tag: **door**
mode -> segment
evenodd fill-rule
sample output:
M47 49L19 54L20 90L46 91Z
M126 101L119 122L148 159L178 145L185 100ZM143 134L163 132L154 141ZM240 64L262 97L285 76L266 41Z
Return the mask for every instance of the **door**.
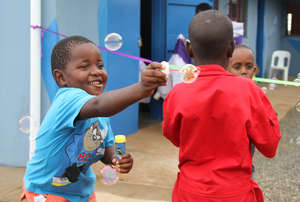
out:
M179 34L183 34L185 38L188 38L188 26L191 20L194 16L196 12L196 6L202 3L208 3L213 9L214 5L214 0L152 0L152 61L168 61L172 54ZM162 120L162 107L163 99L157 100L152 99L150 106L150 115L152 119L158 120Z
M264 28L265 4L265 0L260 0L259 2L258 0L257 15L257 31L256 50L256 62L259 68L260 68L258 76L261 77L263 77L264 69L263 61L264 55Z
M195 13L196 6L201 3L206 3L213 7L214 5L214 0L153 0L152 11L152 59L156 61L169 60L170 56L171 56L176 43L176 40L179 34L183 34L188 39L188 26Z
M140 51L138 46L138 42L140 34L140 0L132 0L128 1L120 0L99 0L98 16L99 32L99 40L100 46L104 46L104 39L107 34L114 32L122 35L123 45L118 51L126 53L131 55L138 56ZM105 65L105 67L108 73L108 82L106 87L106 91L122 88L138 82L138 73L139 75L138 61L122 56L101 50L101 52ZM127 135L137 132L138 128L138 103L132 105L120 113L111 118L111 123L113 131L116 135L121 133Z

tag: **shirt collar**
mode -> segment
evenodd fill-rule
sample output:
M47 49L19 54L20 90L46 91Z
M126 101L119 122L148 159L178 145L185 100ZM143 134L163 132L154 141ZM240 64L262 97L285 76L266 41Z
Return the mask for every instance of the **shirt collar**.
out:
M231 75L230 73L225 70L225 68L219 65L215 64L212 64L208 65L200 65L196 67L199 69L200 69L200 73L199 76L216 75Z

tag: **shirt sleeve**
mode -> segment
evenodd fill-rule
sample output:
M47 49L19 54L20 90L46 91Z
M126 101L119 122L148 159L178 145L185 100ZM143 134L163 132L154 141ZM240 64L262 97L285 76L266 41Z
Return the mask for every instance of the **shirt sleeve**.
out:
M250 111L251 114L250 119L246 124L247 132L257 149L265 156L271 158L275 156L279 141L281 137L280 128L277 116L271 104L265 94L261 89L257 88L253 94L250 99L251 110Z
M75 128L74 123L76 118L80 112L81 108L92 98L96 96L94 96L89 94L83 90L82 89L72 88L64 88L60 93L55 100L56 125L57 125L58 129L71 128Z
M171 95L169 94L166 98L163 105L163 119L164 119L162 127L162 131L164 136L169 140L176 146L179 147L180 143L180 128L181 116L175 110L172 101Z

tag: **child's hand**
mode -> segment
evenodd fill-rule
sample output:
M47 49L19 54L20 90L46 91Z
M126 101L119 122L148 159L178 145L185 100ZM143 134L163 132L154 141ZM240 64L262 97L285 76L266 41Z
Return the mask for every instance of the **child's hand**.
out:
M164 86L167 85L168 77L168 75L167 75L160 70L163 70L164 69L163 65L159 64L161 63L154 62L150 64L149 64L143 72L142 71L141 78L141 83L143 87L146 91L147 96L146 97L151 95L153 94L155 89L160 86Z
M130 154L129 153L125 153L127 154L122 155L121 159L117 160L115 159L117 158L113 158L112 162L116 167L117 171L121 173L128 173L132 168L133 164L133 160Z

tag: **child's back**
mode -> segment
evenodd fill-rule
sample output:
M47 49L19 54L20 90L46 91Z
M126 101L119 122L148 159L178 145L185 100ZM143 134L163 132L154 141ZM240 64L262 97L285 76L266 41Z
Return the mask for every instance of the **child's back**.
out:
M269 157L274 157L278 142L281 137L277 117L264 93L250 80L243 79L233 76L224 69L227 65L234 48L231 23L227 16L217 11L207 11L196 15L190 23L189 32L191 43L189 51L200 71L200 75L193 83L187 84L183 83L174 87L168 95L164 103L164 113L163 134L175 145L179 147L179 167L180 171L173 192L173 201L240 201L254 201L254 187L255 183L251 181L251 166L252 162L249 139L251 138L260 152Z

